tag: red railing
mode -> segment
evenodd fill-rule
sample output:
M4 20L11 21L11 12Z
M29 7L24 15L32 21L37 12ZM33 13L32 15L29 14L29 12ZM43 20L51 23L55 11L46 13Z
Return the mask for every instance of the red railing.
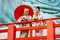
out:
M55 34L55 28L60 26L60 24L56 24L51 20L55 20L60 19L60 17L58 18L51 18L38 20L33 20L20 22L16 22L8 23L0 24L0 26L7 25L8 27L8 29L0 30L0 33L4 32L8 32L8 38L4 40L33 40L44 39L51 40L55 40L55 38L60 38L60 34ZM41 25L43 26L33 27L34 26L31 27L21 28L17 28L13 25L16 24L21 24L33 22L46 21L46 20L50 20L47 24L46 26ZM16 38L16 31L21 31L22 30L29 30L30 32L30 37L22 38ZM33 37L32 34L32 30L38 30L39 29L47 29L47 36L37 36Z

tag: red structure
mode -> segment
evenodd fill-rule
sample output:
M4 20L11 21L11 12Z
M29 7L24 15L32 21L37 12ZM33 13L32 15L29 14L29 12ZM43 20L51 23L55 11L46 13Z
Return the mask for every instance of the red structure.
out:
M55 20L60 19L60 17L58 18L51 18L39 20L32 20L28 21L16 22L9 23L1 24L0 25L1 26L7 25L8 27L8 29L0 30L0 33L4 32L2 33L7 32L8 32L8 38L6 39L0 39L3 40L33 40L44 39L51 40L55 40L55 38L60 38L60 34L55 34L55 28L60 26L60 24L56 24L51 20ZM17 28L13 25L16 24L25 24L31 22L32 22L45 21L48 20L50 21L47 23L47 26L43 26L42 24L42 26L34 27L20 28ZM30 32L30 37L26 38L28 37L24 38L16 38L16 31L21 31L22 30L29 30ZM47 29L47 36L38 36L32 37L32 30L38 30L39 29Z

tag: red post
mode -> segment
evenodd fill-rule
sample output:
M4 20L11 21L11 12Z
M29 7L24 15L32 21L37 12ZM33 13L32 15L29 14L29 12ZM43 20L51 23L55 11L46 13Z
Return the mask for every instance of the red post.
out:
M30 37L32 37L32 30L30 30Z
M54 35L55 34L54 23L53 21L49 21L47 24L47 40L55 40Z
M15 27L12 23L11 25L8 25L8 39L6 40L15 40L16 35L15 37L16 34L15 31Z
M28 30L30 31L30 36L29 40L32 40L34 40L30 38L32 38L32 30Z

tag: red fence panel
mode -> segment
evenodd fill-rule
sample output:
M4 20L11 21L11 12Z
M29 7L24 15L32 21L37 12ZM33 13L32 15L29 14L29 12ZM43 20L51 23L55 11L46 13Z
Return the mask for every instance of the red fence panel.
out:
M60 18L50 18L48 19L36 20L35 21L33 20L25 22L22 22L18 23L20 22L16 22L10 23L0 24L0 26L7 25L8 27L8 29L0 30L0 33L4 32L8 32L8 38L4 40L33 40L37 39L35 40L40 39L45 39L46 38L48 40L55 40L55 38L60 38L60 34L55 34L55 29L56 27L60 27L60 24L55 24L52 20L60 19ZM32 27L22 28L17 28L13 25L16 24L20 24L32 22L42 21L46 21L44 20L50 20L47 24L46 26L41 26L35 27L37 26L33 27L32 25ZM22 30L29 30L30 32L30 37L26 38L28 37L24 38L16 38L16 31L21 31ZM47 29L47 36L37 36L33 37L32 34L32 30L37 30L38 29ZM0 39L3 40L5 39Z

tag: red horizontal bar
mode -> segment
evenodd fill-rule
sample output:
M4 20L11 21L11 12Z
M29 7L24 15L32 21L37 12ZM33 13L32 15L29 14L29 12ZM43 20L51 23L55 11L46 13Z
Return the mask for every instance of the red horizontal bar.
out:
M55 27L60 27L60 24L55 24Z
M25 30L31 30L36 29L34 30L41 29L43 28L44 29L47 27L45 26L37 26L33 27L32 25L32 27L20 28L15 28L16 31ZM2 29L1 31L0 29L0 33L4 32L8 32L8 29Z
M42 21L49 20L53 20L60 19L60 17L56 17L58 18L49 18L45 19L35 20L31 20L27 21L17 22L5 23L0 24L0 26L12 24L19 24L28 23L33 22Z
M46 36L37 36L35 37L34 37L30 38L32 37L26 38L17 38L14 40L29 40L34 39L32 40L37 39L41 39L39 38L43 39L48 37Z
M30 27L22 28L18 28L14 29L17 31L24 30L34 30L41 29L45 29L47 27L45 26L38 26L32 27L34 26Z
M0 33L4 32L8 32L8 29L2 29L4 30L0 30Z
M60 34L56 34L55 37L56 38L60 38Z
M17 38L14 40L24 40L35 39L46 39L48 37L46 36L38 36L34 37L30 38L31 37L27 38ZM58 35L55 35L55 38L60 38L60 34L56 34Z

